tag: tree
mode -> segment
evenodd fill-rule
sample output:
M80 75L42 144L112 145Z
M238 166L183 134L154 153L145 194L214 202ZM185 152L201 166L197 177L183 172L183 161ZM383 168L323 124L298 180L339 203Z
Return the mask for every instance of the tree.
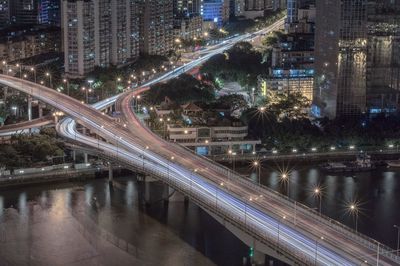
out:
M216 55L212 57L205 63L203 65L200 70L202 74L214 77L214 83L217 79L222 82L238 82L243 87L255 87L257 84L257 76L261 74L265 71L265 67L262 63L262 54L254 50L251 44L247 42L239 42L223 54Z
M221 107L227 107L229 108L231 113L234 113L235 111L242 110L248 108L248 104L243 95L237 94L231 94L229 95L224 95L219 98L217 102Z
M271 92L267 97L266 111L271 113L279 119L287 118L290 119L303 119L308 117L308 109L310 106L310 102L300 91L290 92L288 91L287 93L277 92Z
M177 78L170 80L166 83L162 83L151 86L150 90L144 96L147 101L154 104L158 104L162 102L167 97L177 104L183 104L189 102L194 102L198 101L209 102L215 100L214 87L196 79L190 75L184 74Z

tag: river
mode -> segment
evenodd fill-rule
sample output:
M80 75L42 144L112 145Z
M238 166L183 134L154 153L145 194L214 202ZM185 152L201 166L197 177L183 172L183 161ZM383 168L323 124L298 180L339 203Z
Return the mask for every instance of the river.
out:
M43 185L0 191L0 265L170 265L243 265L243 257L248 255L249 249L208 215L194 204L181 201L170 201L167 205L161 200L156 200L149 204L142 204L141 185L132 177L116 178L125 184L124 189L110 188L106 180L101 179L78 183ZM321 187L323 194L321 203L323 213L354 228L356 218L346 210L350 201L357 201L359 210L358 223L359 231L384 243L392 248L396 247L397 233L393 225L400 223L399 203L400 199L400 171L383 168L369 172L345 175L328 175L322 172L316 167L291 163L267 163L261 167L261 182L269 187L286 194L288 188L281 180L282 173L287 173L290 178L289 192L291 197L313 208L319 208L319 199L313 196L313 190L317 184ZM235 167L241 172L257 180L257 173L248 164ZM104 233L112 237L112 241L104 237L98 237ZM128 244L135 251L127 253ZM156 191L160 188L154 184L152 189Z

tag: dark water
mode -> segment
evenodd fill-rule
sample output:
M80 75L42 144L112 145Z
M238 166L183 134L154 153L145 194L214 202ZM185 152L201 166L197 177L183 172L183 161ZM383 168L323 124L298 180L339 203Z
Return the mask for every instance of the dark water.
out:
M141 188L134 178L123 178L122 182L126 184L125 189L110 189L108 182L99 179L82 184L47 185L4 191L0 191L0 266L2 255L12 265L29 265L21 262L17 256L26 255L27 261L32 258L32 250L44 258L48 253L46 245L40 242L42 235L47 235L46 228L64 228L54 234L59 238L70 239L75 244L86 240L80 239L74 226L65 226L72 219L69 213L75 212L91 221L94 225L135 246L142 252L139 262L133 263L139 265L242 265L242 258L248 255L248 248L198 207L190 203L186 204L180 201L166 203L157 200L147 206L141 203ZM346 205L353 200L358 201L360 211L358 221L358 230L363 233L395 248L397 235L393 224L400 224L400 171L394 171L385 168L370 172L353 175L335 176L323 174L317 168L292 163L263 165L261 173L261 182L283 193L287 193L287 187L280 180L281 172L288 172L290 176L290 196L312 207L319 207L318 199L312 196L313 187L320 185L323 191L322 204L322 212L354 228L355 224L354 217L346 212ZM4 230L16 230L19 234L18 241L2 241L1 224ZM243 173L250 174L251 178L257 177L248 165L236 166ZM25 231L14 228L15 223L26 225L30 229ZM68 264L64 257L58 256L54 260ZM44 213L51 218L39 219L35 216ZM33 257L39 265L50 262ZM13 256L9 251L16 248L20 251ZM67 253L76 256L76 250L72 250ZM37 223L42 226L36 231L34 227ZM82 249L92 250L82 243ZM1 252L9 248L7 255ZM153 189L158 190L157 186L153 184ZM116 261L113 265L122 265ZM65 245L67 250L72 245ZM32 248L32 242L37 244Z

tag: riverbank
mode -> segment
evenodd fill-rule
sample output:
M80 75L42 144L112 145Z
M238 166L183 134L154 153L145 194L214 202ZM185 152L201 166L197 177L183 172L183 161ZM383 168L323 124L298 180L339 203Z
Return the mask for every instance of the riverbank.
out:
M342 151L340 152L326 152L320 153L316 152L308 153L282 154L264 154L260 153L252 154L238 154L235 156L225 154L219 155L208 156L208 158L217 162L223 163L238 162L244 162L257 160L275 162L280 162L287 161L307 163L321 163L331 161L348 161L355 160L356 156L360 154L360 151ZM367 154L371 156L372 161L376 161L379 162L389 160L396 160L400 158L400 152L393 150L388 150L386 151L381 150L377 151L368 151Z
M25 169L32 171L23 173L23 169L16 172L19 174L12 174L0 175L0 190L36 185L47 184L74 182L80 181L79 182L100 178L104 178L108 177L108 167L101 165L95 165L91 166L86 163L83 169L81 163L76 165L65 165L65 167L55 167L56 169L48 171L47 168L51 168L54 166L50 166L42 168L33 168ZM114 176L126 175L131 173L130 171L122 169L118 166L113 168Z

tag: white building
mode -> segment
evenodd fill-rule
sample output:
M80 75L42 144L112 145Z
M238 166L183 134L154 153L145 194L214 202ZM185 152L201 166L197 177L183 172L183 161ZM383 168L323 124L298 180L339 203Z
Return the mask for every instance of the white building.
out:
M258 140L248 140L244 139L248 136L248 127L239 123L233 123L229 126L203 126L183 127L175 125L167 125L168 136L171 142L175 142L195 150L199 154L203 155L222 154L226 154L228 150L232 150L238 153L249 153L255 151L255 145L262 143Z

